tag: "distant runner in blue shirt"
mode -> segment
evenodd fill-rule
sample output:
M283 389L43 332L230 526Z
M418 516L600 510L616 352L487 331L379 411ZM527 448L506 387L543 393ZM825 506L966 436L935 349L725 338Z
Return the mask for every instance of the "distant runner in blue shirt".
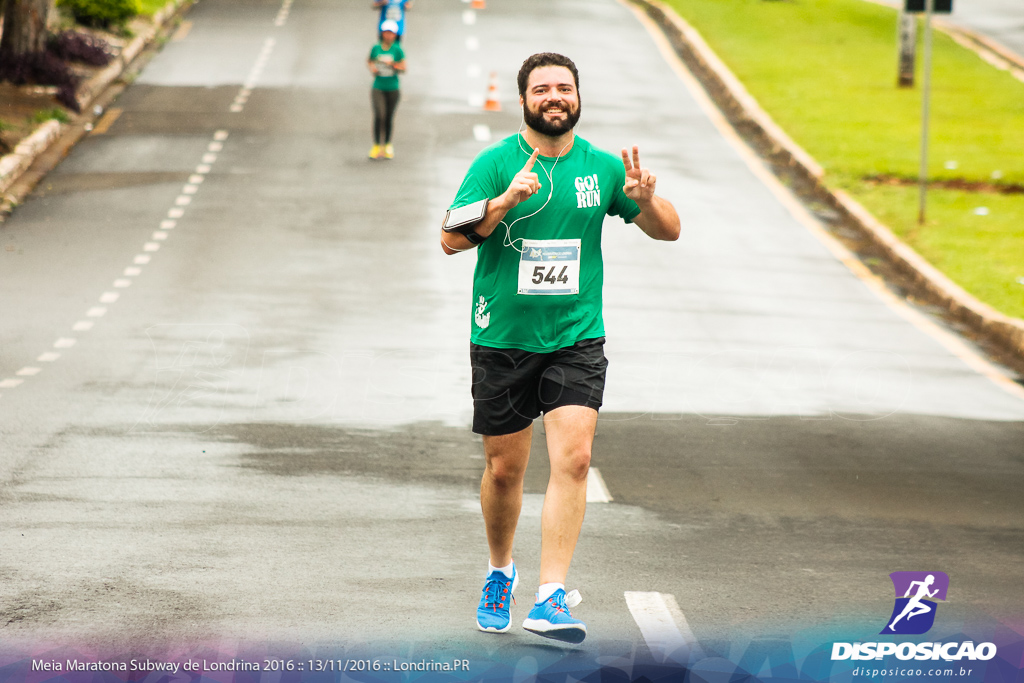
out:
M379 27L386 21L392 21L396 23L398 28L396 41L400 41L404 33L405 23L405 12L412 7L412 0L374 0L373 7L381 10L379 21ZM378 28L378 33L382 33L382 29Z

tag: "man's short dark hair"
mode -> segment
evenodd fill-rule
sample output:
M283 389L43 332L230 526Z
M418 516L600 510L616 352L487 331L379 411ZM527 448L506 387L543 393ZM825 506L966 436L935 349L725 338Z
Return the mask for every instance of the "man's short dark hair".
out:
M517 83L520 96L525 97L529 77L534 69L550 66L558 66L565 67L572 73L577 91L579 90L579 78L577 68L571 59L560 54L544 52L532 55L525 60L517 76Z

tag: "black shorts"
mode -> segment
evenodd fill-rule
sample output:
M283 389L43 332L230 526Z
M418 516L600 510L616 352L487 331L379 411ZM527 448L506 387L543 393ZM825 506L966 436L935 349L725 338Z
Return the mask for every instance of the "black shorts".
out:
M472 369L472 394L474 401L473 432L493 436L515 433L528 427L540 414L565 405L581 405L598 410L602 404L606 373L608 362L603 353L605 338L580 340L572 346L545 353L532 352L516 349L503 349L471 344L470 353Z

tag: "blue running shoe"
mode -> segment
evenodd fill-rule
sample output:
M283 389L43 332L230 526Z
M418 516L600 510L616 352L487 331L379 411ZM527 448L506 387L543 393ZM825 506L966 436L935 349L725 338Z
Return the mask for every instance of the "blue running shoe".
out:
M513 565L513 578L508 578L502 571L493 571L487 576L477 612L477 624L480 631L495 633L503 633L508 631L511 625L510 616L510 604L515 601L513 595L519 581L518 573Z
M581 643L586 638L586 625L581 621L572 617L566 602L566 592L562 589L557 589L546 601L535 603L523 625L526 630L544 637L575 644Z

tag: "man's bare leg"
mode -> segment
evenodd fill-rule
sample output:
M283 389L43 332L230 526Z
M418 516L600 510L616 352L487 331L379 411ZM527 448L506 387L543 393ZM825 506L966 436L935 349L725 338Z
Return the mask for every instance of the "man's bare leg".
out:
M598 414L596 410L583 406L562 406L545 414L544 422L551 467L551 472L542 511L542 538L540 584L565 582L585 514L587 477Z
M522 504L524 476L529 458L532 435L532 425L521 431L508 435L483 437L486 462L480 490L481 503L489 547L491 565L495 567L505 567L512 562L512 547Z

